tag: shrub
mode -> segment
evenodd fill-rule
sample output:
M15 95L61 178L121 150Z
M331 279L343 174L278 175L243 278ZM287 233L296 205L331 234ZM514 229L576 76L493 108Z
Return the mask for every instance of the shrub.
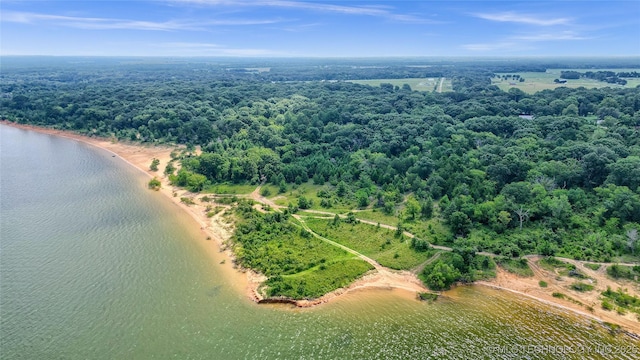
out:
M587 284L579 282L577 282L572 284L571 284L570 288L577 291L582 292L590 291L593 290L594 286L592 285Z
M435 293L425 292L419 292L418 295L419 300L425 301L429 301L431 302L437 300L437 299L439 295Z
M154 171L158 171L158 166L160 162L160 160L155 158L153 158L151 163L150 166L150 170L156 172Z
M584 266L592 270L597 271L601 266L600 264L584 263Z
M193 200L191 198L187 197L181 197L181 202L187 205L193 205L195 204Z
M548 286L547 282L546 282L542 280L539 281L539 286L545 288Z
M606 271L608 275L614 278L615 279L625 279L634 280L635 276L631 267L617 264L616 264L609 266Z
M602 301L602 305L601 305L604 310L610 311L614 309L614 306L606 299Z
M312 204L312 200L310 200L303 196L300 196L298 199L298 208L301 209L307 209L311 208Z
M149 189L156 190L156 191L160 189L161 187L161 181L155 177L149 181L148 186Z

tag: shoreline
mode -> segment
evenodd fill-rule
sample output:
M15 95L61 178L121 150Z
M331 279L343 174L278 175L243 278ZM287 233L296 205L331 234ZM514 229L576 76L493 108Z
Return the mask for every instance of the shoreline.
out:
M60 130L32 125L20 124L0 119L0 124L49 135L58 136L81 142L108 152L147 175L149 179L157 177L163 185L158 191L190 216L200 227L200 231L208 241L203 245L210 254L213 260L219 260L219 256L215 256L214 252L224 253L222 262L226 275L235 276L238 291L247 293L246 298L256 303L282 303L291 304L299 308L310 308L333 301L344 294L364 289L395 289L416 293L423 291L428 291L415 275L407 271L372 271L357 279L346 287L338 289L312 300L266 299L259 292L260 284L267 278L251 270L238 268L234 262L234 256L225 244L232 234L232 225L224 222L222 216L226 211L227 207L211 218L207 218L205 207L198 202L194 205L186 205L180 201L181 196L194 198L200 195L170 185L162 170L171 159L171 152L184 146L134 144L105 138L82 135L66 130ZM537 275L531 278L520 278L500 270L496 279L477 282L472 285L508 291L572 313L604 323L608 322L621 326L623 330L636 336L640 336L640 323L631 318L631 314L619 315L614 312L606 312L599 307L593 306L594 312L588 313L585 308L565 300L554 298L534 285L541 278ZM159 170L155 172L150 170L149 166L153 158L160 159ZM218 246L209 246L209 242Z

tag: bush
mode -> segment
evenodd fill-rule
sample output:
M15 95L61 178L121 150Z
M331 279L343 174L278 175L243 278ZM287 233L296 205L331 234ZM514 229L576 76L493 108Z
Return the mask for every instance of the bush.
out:
M433 290L444 290L449 289L451 285L459 279L461 275L459 271L454 267L442 262L441 260L438 260L429 273L425 277L425 282L428 287Z
M431 247L428 241L420 239L416 237L413 237L411 241L410 247L416 251L420 252L424 252L429 250Z
M571 284L570 288L577 291L582 292L590 291L593 290L594 286L592 285L587 284L579 282L577 282L572 284Z
M628 266L618 265L620 264L615 264L608 267L606 271L608 275L615 279L624 279L635 280L635 275L632 268Z
M310 200L303 196L300 196L298 199L298 208L301 209L307 209L311 208L312 204L313 204L312 200Z
M548 286L547 282L546 282L542 280L539 281L539 286L545 288Z
M592 270L597 271L601 266L600 264L584 263L584 266Z
M435 293L425 292L419 292L418 295L419 300L423 301L427 301L431 302L436 301L439 295Z
M148 184L148 188L154 190L158 191L161 187L161 181L155 177L154 178L150 180Z
M602 305L601 305L604 310L610 311L614 309L614 306L606 299L602 301Z
M150 170L156 172L154 171L158 171L158 166L160 162L160 160L155 158L153 158L151 163L150 166Z
M181 202L187 205L193 205L195 204L193 200L191 198L187 197L181 197Z

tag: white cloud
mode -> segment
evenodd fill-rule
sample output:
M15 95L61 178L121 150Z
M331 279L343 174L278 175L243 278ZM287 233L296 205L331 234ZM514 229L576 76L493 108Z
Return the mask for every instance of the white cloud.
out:
M186 28L190 25L173 21L161 22L142 21L121 19L82 17L65 16L25 12L3 11L2 22L10 22L27 24L46 23L62 26L86 29L126 29L143 30L166 31Z
M311 11L337 13L349 15L357 15L379 17L401 22L428 23L436 23L435 21L408 14L398 14L393 12L389 7L377 6L349 6L332 4L308 2L279 0L259 0L255 1L229 0L168 0L172 3L220 6L249 7L270 7L289 8L307 10Z
M487 20L499 22L508 22L532 25L543 26L565 25L569 24L571 20L568 18L553 18L549 17L520 14L513 12L502 12L500 13L477 13L472 15L476 17Z
M555 41L578 40L587 40L591 38L578 35L577 33L570 31L561 31L563 32L545 33L534 34L524 35L520 35L512 36L511 39L519 40L536 42L537 41Z
M255 20L247 19L237 19L213 20L196 22L192 21L172 20L159 22L135 20L106 18L66 16L26 12L4 11L2 15L2 22L8 22L28 24L43 23L60 26L93 30L132 30L155 31L194 30L203 30L207 26L226 26L260 25L277 23L281 21L276 19Z

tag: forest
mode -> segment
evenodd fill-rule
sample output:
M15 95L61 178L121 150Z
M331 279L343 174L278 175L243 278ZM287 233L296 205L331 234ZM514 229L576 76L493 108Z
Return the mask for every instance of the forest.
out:
M514 259L526 254L554 255L576 259L609 262L637 260L640 249L637 232L640 227L640 89L615 84L597 89L559 87L527 95L516 86L505 92L490 83L497 72L543 71L547 68L586 69L579 72L598 74L590 69L640 69L639 59L616 60L562 59L502 61L451 59L195 59L191 60L115 59L53 59L46 61L3 59L0 87L0 117L11 121L72 130L86 135L149 143L174 143L201 148L201 154L182 157L180 169L165 169L175 184L197 192L209 193L218 184L240 185L264 183L274 200L278 194L294 210L314 209L335 213L361 210L362 216L408 229L429 244L447 245L460 250L425 270L425 279L434 267L444 268L459 280L470 267L485 270L493 266L483 257L474 260L473 254L482 251ZM239 212L245 218L238 241L245 252L240 258L246 266L257 267L272 275L275 284L298 265L300 272L319 265L319 258L306 264L264 265L256 256L246 256L257 235L245 230L250 222L255 230L261 216L246 209ZM422 78L444 77L452 80L453 91L438 93L385 84L375 87L347 82L356 79ZM282 218L269 217L279 233L305 234ZM461 265L456 269L450 268L457 260Z

